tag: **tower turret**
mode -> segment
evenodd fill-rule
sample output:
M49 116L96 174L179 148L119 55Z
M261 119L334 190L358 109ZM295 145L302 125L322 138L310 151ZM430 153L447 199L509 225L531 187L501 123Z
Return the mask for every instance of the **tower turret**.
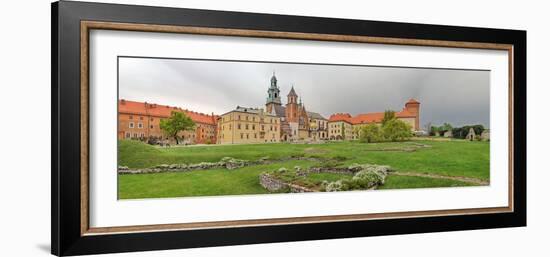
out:
M405 105L405 109L410 113L414 115L415 115L415 123L414 130L416 131L420 130L419 122L420 110L420 102L419 102L416 100L411 98Z
M267 91L268 95L268 96L266 100L266 110L267 112L271 112L274 108L273 109L273 105L281 105L280 89L277 85L277 79L274 71L271 80L270 86Z
M291 104L297 104L297 99L298 97L295 91L293 86L292 86L290 91L288 95L287 96L287 103L289 104L293 103Z

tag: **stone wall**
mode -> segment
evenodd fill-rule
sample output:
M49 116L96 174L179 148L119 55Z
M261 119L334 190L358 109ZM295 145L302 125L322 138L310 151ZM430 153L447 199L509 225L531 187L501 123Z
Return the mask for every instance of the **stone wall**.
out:
M271 192L276 192L281 191L288 190L292 193L317 192L315 191L298 185L287 183L285 182L272 177L270 175L266 174L261 174L259 177L260 182L261 186Z

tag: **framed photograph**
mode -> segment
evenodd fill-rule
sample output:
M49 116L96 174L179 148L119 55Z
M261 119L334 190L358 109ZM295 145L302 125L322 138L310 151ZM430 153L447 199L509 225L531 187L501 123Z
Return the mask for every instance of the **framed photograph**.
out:
M400 234L526 226L526 31L293 16L61 1L52 4L52 254L73 255Z

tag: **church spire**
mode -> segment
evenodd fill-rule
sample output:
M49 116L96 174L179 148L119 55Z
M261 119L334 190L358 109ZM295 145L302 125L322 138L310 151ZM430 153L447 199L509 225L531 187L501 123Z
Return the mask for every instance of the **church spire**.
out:
M292 86L290 91L287 96L287 103L290 104L297 104L297 100L298 96L295 91L293 86Z
M277 79L275 75L275 71L274 70L271 78L271 88L277 88Z
M275 75L275 71L273 71L273 72L270 83L270 87L269 87L267 92L268 94L268 96L266 100L266 105L272 103L278 104L280 105L281 104L280 91L277 85L277 79Z
M297 97L297 95L294 89L293 84L291 88L291 89L288 95L286 96L292 96Z

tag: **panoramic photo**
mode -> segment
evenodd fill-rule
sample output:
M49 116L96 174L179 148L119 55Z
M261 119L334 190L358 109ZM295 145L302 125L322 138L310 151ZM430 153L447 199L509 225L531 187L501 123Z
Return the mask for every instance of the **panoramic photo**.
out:
M368 190L386 190L478 186L489 186L490 180L490 72L486 70L469 70L328 64L284 63L133 57L118 57L118 199L132 199L286 193L329 192Z

